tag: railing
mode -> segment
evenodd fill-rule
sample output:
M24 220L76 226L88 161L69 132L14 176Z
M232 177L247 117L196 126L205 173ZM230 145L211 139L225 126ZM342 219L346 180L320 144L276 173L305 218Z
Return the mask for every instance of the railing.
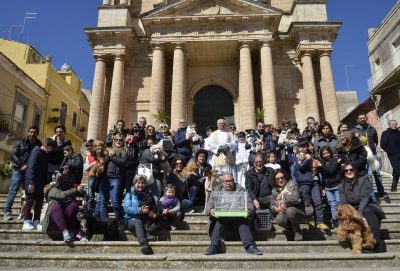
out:
M77 124L79 124L79 120L77 117L75 125L74 124L73 118L72 118L68 116L65 117L65 121L60 118L60 111L56 111L51 110L48 115L47 123L53 123L56 125L64 125L69 132L76 135L81 138L85 139L85 135L86 129L85 127L81 127Z
M27 137L28 133L28 129L31 125L11 114L0 114L0 132L7 132L18 139L23 139ZM46 137L47 136L39 132L38 138L43 141Z
M380 83L385 79L386 79L388 75L400 66L400 47L395 51L394 51L390 58L381 65L367 81L368 85L369 92L370 92Z

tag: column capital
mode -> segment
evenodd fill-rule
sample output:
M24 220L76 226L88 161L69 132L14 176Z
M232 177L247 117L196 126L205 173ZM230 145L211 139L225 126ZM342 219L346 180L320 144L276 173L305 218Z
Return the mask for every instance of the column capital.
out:
M249 40L240 40L238 41L239 45L239 49L246 48L250 48L251 42L253 41Z
M116 61L117 60L121 61L125 61L125 56L126 58L125 54L116 54L114 60Z
M298 54L300 59L301 59L305 56L307 56L312 57L316 52L316 50L314 49L304 49L300 51L299 52Z
M156 42L158 43L151 43L152 49L155 50L164 50L165 48L165 43L161 42Z
M272 41L274 40L260 40L259 42L259 46L260 48L265 47L272 47Z
M330 54L331 56L333 50L331 49L321 49L323 50L318 50L319 57L323 57L326 56L330 57Z
M172 43L173 46L173 50L180 49L184 50L185 48L185 44L187 43L181 42L175 42L177 43Z
M93 55L96 61L105 61L106 59L106 55L102 54L96 54L94 55Z

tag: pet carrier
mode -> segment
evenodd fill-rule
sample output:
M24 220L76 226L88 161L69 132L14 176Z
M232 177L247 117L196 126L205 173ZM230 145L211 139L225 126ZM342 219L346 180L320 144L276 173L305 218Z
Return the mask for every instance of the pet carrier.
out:
M248 217L247 200L247 191L220 191L214 194L216 198L215 205L215 217Z
M257 231L270 231L272 228L272 219L270 211L267 209L257 209L255 212L256 217L255 218L255 227Z

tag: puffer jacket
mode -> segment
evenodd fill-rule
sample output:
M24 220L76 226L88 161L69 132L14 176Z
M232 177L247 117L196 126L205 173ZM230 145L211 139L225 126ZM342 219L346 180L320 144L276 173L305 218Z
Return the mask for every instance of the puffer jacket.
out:
M13 166L14 170L18 170L23 166L27 164L28 158L30 153L35 146L39 146L40 147L42 146L42 142L38 139L36 139L33 143L27 138L28 139L21 140L16 143L13 148L12 153Z
M359 135L366 136L368 139L368 145L371 149L374 155L375 153L376 155L376 150L378 142L378 135L376 129L369 124L367 124L364 126L360 125L362 124L357 124L354 129L354 133L361 134Z
M120 152L115 155L111 156L109 156L109 160L107 168L107 176L111 178L120 179L124 178L125 171L125 167L127 160L127 155L125 150L121 150Z
M142 204L139 198L141 198L141 194L149 193L145 190L145 191L138 193L133 185L131 188L130 192L126 193L123 203L124 209L124 213L125 213L124 217L127 223L129 220L136 219L141 220L143 217L141 207L142 209ZM151 194L150 195L153 197Z

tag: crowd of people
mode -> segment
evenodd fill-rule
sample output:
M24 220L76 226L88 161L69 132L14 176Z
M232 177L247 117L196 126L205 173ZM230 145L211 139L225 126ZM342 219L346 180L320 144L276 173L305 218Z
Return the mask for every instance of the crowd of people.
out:
M124 120L119 120L103 139L88 139L83 156L73 148L65 135L67 130L61 124L55 128L55 135L42 143L38 138L38 127L29 127L27 138L16 143L12 155L14 165L9 192L4 208L4 220L12 220L12 205L21 186L25 192L25 203L21 212L23 217L23 230L60 231L66 244L88 239L87 232L82 230L79 212L83 207L78 204L75 197L84 197L85 214L100 221L110 221L109 202L113 208L113 218L119 230L127 229L135 232L143 254L153 254L148 241L155 240L159 230L179 230L186 213L203 211L209 216L212 226L210 232L211 245L204 254L209 255L223 252L221 241L225 229L238 231L244 247L247 253L258 255L263 254L256 246L253 235L255 210L268 210L277 224L284 228L288 239L298 241L303 239L300 223L308 223L311 228L325 231L338 226L340 222L336 216L336 205L343 203L350 204L363 215L365 224L370 226L377 242L375 247L364 252L381 252L385 250L380 231L380 222L385 216L376 199L387 197L377 163L378 136L376 131L368 122L365 114L359 114L357 124L353 129L344 123L340 124L336 133L328 121L318 124L312 116L307 119L307 126L301 133L295 122L284 119L280 128L258 121L254 130L236 131L235 123L227 125L225 119L218 119L216 129L213 125L207 126L205 137L198 134L196 122L189 124L183 119L179 121L179 128L175 131L170 129L167 123L161 123L157 129L141 117L136 124L126 127ZM221 217L216 215L217 193L244 193L248 194L248 217ZM387 153L393 167L393 183L390 191L396 191L400 174L399 163L400 134L395 120L390 120L389 129L382 134L381 146ZM325 197L329 204L328 219L323 201Z

